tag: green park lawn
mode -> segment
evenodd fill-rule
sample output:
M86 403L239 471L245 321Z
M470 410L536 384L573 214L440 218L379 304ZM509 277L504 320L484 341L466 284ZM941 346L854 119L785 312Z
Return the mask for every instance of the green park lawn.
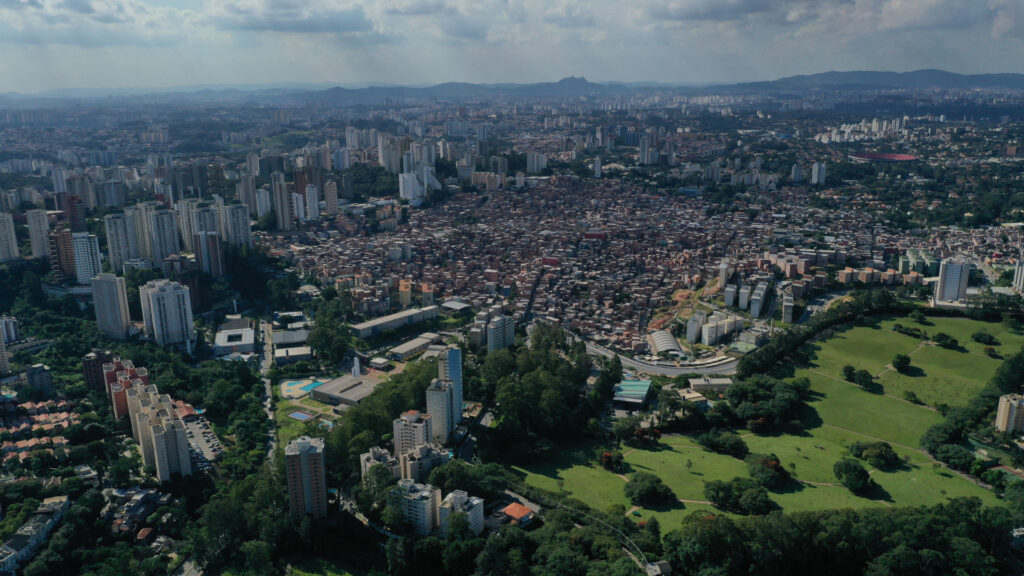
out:
M1000 343L994 347L1002 356L1016 353L1024 343L1024 335L1011 332L1002 323L981 321L962 318L929 318L927 324L919 325L906 318L886 318L873 327L858 327L838 332L826 339L810 345L814 355L810 369L824 375L841 378L842 367L848 365L867 370L877 377L885 393L902 399L907 392L913 392L922 401L931 406L942 404L956 406L965 404L984 387L994 374L1002 360L990 357L984 353L985 345L975 342L970 336L976 332L984 331L994 336ZM930 335L945 332L958 340L960 348L956 350L942 348L932 345L922 345L922 341L893 331L892 326L897 323L923 329ZM896 354L905 354L911 357L911 368L904 374L886 368Z
M987 383L1002 361L984 355L985 346L972 341L971 334L983 329L997 338L1002 355L1014 354L1024 343L1024 335L1008 332L1003 325L959 318L929 318L928 333L946 332L961 342L962 350L947 350L892 331L892 324L915 325L906 318L888 318L871 327L859 327L840 331L812 345L813 354L809 365L794 369L792 377L808 377L813 393L803 420L806 431L799 435L786 434L761 436L741 432L752 453L774 453L797 480L781 492L771 493L771 498L785 511L937 504L951 497L976 496L989 505L999 504L994 494L946 468L934 466L933 460L918 447L924 431L944 419L936 410L902 400L904 391L912 391L927 404L963 405ZM624 472L648 471L657 475L683 500L703 501L704 481L748 477L745 464L738 459L705 451L687 436L666 436L655 448L622 447L628 469ZM596 444L577 444L568 449L559 460L514 468L528 484L580 500L593 508L605 510L616 504L632 509L622 490L625 480L593 463ZM887 440L906 462L895 470L877 470L864 463L881 489L870 497L857 496L838 484L831 469L837 460L849 457L848 446L855 441ZM640 519L656 516L664 526L674 526L692 511L714 511L714 507L696 502L681 503L658 510L640 509ZM877 374L884 393L871 393L841 379L841 368L847 364ZM886 368L896 353L911 354L913 370L903 375Z

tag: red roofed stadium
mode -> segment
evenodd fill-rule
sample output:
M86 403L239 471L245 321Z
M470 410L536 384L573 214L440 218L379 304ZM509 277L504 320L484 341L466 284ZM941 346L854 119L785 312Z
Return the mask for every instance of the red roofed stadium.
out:
M918 161L917 157L911 155L899 153L860 153L856 154L850 154L849 158L855 161L862 162L877 162L884 163L905 162Z

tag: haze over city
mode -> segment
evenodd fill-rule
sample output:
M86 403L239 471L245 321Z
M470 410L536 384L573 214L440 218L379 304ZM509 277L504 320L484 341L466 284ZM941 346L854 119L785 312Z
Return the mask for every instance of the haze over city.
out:
M784 76L838 70L906 70L938 68L965 73L1024 71L1022 34L1024 13L1020 0L855 0L692 0L623 2L563 0L405 0L359 1L236 0L209 2L194 0L7 0L0 2L0 92L30 93L71 88L102 90L188 86L304 82L351 85L368 84L419 85L455 81L491 83L551 81L573 75L599 81L701 84L769 80Z

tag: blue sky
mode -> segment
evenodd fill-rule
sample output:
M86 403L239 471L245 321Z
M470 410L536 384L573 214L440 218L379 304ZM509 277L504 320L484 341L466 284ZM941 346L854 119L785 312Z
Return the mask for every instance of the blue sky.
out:
M491 82L533 82L582 75L593 81L647 81L699 83L759 80L831 70L941 68L959 72L1024 72L1024 0L515 0L0 0L0 90L26 93L63 88L167 87L184 85L282 82L428 84L450 81Z

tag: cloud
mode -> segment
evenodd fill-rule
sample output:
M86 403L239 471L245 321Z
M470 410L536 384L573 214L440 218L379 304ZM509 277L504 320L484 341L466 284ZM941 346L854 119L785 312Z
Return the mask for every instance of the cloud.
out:
M766 12L781 4L772 0L673 0L668 2L656 1L648 2L645 7L648 16L655 19L702 21L726 21L740 19L750 15Z
M357 32L369 32L375 29L361 6L353 5L338 8L335 3L319 2L304 2L300 0L237 0L226 2L218 2L213 10L212 23L222 30L265 32L311 33L317 34L326 33L343 34Z
M385 13L395 15L425 15L436 14L450 11L452 9L445 0L387 0L383 3Z
M595 21L592 8L587 8L574 1L564 2L557 6L548 10L544 14L544 21L561 28L567 28L590 27L595 25Z
M128 45L172 45L185 41L183 30L197 23L195 12L165 7L153 7L139 0L0 0L0 43L8 44L53 45L77 45L91 47Z

